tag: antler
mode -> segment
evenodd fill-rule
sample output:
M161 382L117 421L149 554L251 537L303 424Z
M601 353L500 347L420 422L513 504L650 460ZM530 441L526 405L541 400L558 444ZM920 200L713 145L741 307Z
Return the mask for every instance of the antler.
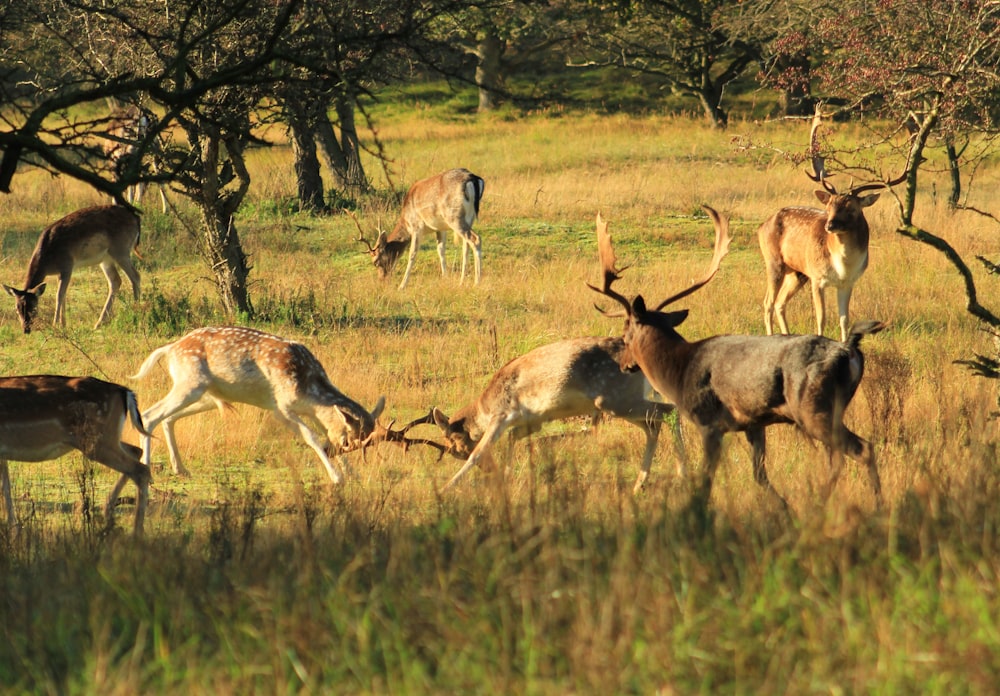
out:
M820 154L818 131L821 124L821 105L817 103L815 107L810 136L810 153L814 173L806 172L807 176L814 181L821 184L828 192L834 195L839 195L834 186L827 181L828 175L825 169L825 160ZM894 187L907 179L910 167L908 160L902 174L898 177L889 181L867 183L856 187L851 186L845 195L856 196L865 191Z
M732 238L729 232L729 218L721 215L708 205L702 205L713 221L716 233L713 257L708 270L703 278L684 290L668 298L655 307L654 311L658 311L670 304L691 294L709 282L719 269L721 262L728 252Z
M810 153L813 169L813 173L806 172L807 176L814 181L821 184L828 192L834 195L838 195L834 186L826 181L828 176L825 167L825 161L820 152L820 146L818 133L822 120L821 103L815 105L810 134Z
M353 220L359 231L359 236L355 241L363 243L367 246L367 250L369 254L376 254L376 248L372 246L370 242L364 237L364 231L357 218L350 209L344 208L344 212Z
M405 435L411 428L418 425L434 423L433 409L430 409L427 415L414 420L407 424L400 430L392 430L394 420L384 427L379 426L367 439L363 447L379 442L392 442L400 444L406 452L411 444L423 444L439 450L439 461L450 448L436 441L423 438L409 438Z
M613 290L611 286L615 281L620 279L620 274L628 267L616 268L617 261L608 229L608 225L598 211L596 218L596 228L598 239L598 249L603 277L603 286L599 288L587 283L589 288L618 302L624 307L628 314L631 310L631 305L626 298ZM605 312L598 307L599 311Z

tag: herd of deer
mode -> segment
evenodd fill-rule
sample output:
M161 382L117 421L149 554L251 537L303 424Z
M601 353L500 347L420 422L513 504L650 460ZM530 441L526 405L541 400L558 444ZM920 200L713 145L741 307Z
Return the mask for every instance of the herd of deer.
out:
M664 309L702 287L714 277L731 241L728 218L705 206L715 228L714 254L704 278L650 308L640 294L630 300L612 288L621 276L606 223L598 213L596 224L603 283L587 286L618 304L625 323L618 338L572 338L537 348L503 365L476 400L449 417L438 409L398 430L379 423L384 397L369 411L334 387L320 362L304 345L246 327L201 328L151 352L132 379L141 379L162 362L174 382L169 393L140 415L133 390L94 378L41 375L0 378L0 478L10 524L15 524L7 461L44 461L74 450L121 473L105 507L108 521L122 487L131 479L139 489L134 527L141 534L150 484L151 432L162 423L173 473L186 474L172 429L178 419L233 403L246 403L272 412L314 450L335 485L345 478L334 459L379 442L425 443L465 461L444 488L451 488L485 456L505 431L522 438L552 420L604 414L633 423L646 433L645 449L634 491L638 492L647 478L665 415L676 410L696 427L702 437L703 463L698 499L707 502L725 433L742 431L751 445L754 479L785 505L769 481L764 464L766 427L787 422L826 447L832 472L829 487L836 481L846 455L866 465L877 501L882 494L872 446L843 425L843 413L863 378L864 360L859 345L864 335L879 332L885 325L870 321L848 326L848 305L852 288L867 266L869 229L863 213L878 197L859 193L874 186L889 187L899 181L864 185L839 194L827 179L820 157L813 162L822 208L786 207L759 226L758 236L767 271L766 336L716 336L691 343L675 331L688 312ZM14 298L24 333L30 332L47 276L59 276L54 323L65 324L66 289L75 268L100 265L108 279L109 293L96 325L106 322L124 270L139 297L139 276L129 256L139 243L139 216L127 206L111 205L78 210L44 229L31 256L23 289L3 286ZM388 275L407 244L410 254L400 288L408 282L421 235L434 231L443 274L445 234L451 229L463 246L462 278L467 249L473 249L477 284L481 273L481 239L472 230L484 189L484 180L464 169L454 169L415 183L404 198L399 221L391 234L380 233L374 246L361 237L381 277ZM811 282L818 335L789 335L783 305L807 282ZM837 287L841 340L824 338L823 288ZM445 442L407 437L412 426L434 423L442 430ZM142 449L120 441L128 418L142 436ZM679 431L675 431L678 475L684 476L684 450ZM773 336L771 315L776 313L781 335ZM666 401L648 399L651 387Z

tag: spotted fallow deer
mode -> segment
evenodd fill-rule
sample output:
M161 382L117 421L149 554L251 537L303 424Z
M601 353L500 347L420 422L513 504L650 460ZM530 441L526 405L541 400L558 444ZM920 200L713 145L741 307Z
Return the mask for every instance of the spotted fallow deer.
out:
M135 430L145 433L134 393L125 387L90 377L70 377L47 375L0 377L0 482L10 525L16 524L7 461L40 462L57 458L73 450L122 474L106 504L105 515L109 523L119 493L125 482L132 480L138 489L134 528L136 534L142 533L151 477L149 469L140 462L141 449L120 440L126 419L130 417Z
M785 305L808 281L811 285L817 335L823 335L825 320L824 290L827 286L836 288L841 341L848 341L848 310L853 288L869 264L869 226L863 211L878 200L879 194L861 195L865 191L891 187L905 181L906 174L892 181L863 184L840 194L828 181L816 136L820 121L818 109L813 121L811 140L814 173L808 176L824 187L814 193L825 208L789 207L781 209L758 228L758 240L765 263L767 288L764 304L765 333L773 335L772 316L776 316L781 333L789 334L785 313Z
M53 324L65 326L66 294L74 269L99 265L107 278L109 293L95 327L100 327L110 316L114 297L121 284L121 278L117 269L121 268L129 278L135 299L140 297L140 277L131 260L131 253L138 246L140 235L140 218L131 210L123 206L112 205L81 209L57 221L45 229L39 237L28 265L23 291L4 284L5 290L15 298L16 308L24 333L30 333L37 312L38 300L46 288L45 277L58 275L57 297Z
M385 400L381 396L372 412L368 411L334 387L322 365L304 345L253 329L237 327L208 327L191 331L178 340L156 349L148 356L132 379L143 379L159 361L164 361L173 382L170 392L142 414L149 433L162 422L173 473L186 475L176 443L173 426L179 419L233 403L244 403L272 412L279 421L298 433L316 453L334 484L342 483L343 476L328 454L326 442L309 427L309 422L321 424L333 454L340 455L371 443ZM143 448L145 465L150 465L150 438L146 435Z
M510 361L497 372L481 395L450 418L438 409L433 410L434 419L445 435L451 455L467 461L446 485L445 489L452 487L473 467L484 458L497 440L509 429L514 438L524 437L538 431L543 423L578 416L592 416L594 423L600 414L623 419L640 427L647 437L640 471L633 490L638 493L647 479L664 416L674 411L673 405L647 400L649 385L642 373L626 373L619 368L619 360L625 348L622 338L577 338L560 341L539 347ZM675 429L675 444L678 456L677 471L681 477L684 473L684 452L679 429Z
M752 448L754 479L787 506L770 482L764 465L766 427L778 423L793 424L809 437L826 445L833 473L826 492L831 489L842 467L844 454L866 465L877 501L881 499L881 486L871 445L844 426L843 415L863 376L864 359L859 347L862 336L883 330L884 324L873 322L855 323L845 343L818 336L759 336L721 335L689 343L674 330L687 317L687 310L666 312L662 309L699 289L713 278L730 245L728 220L706 206L716 228L715 252L705 278L649 309L641 295L630 301L611 288L620 275L606 223L598 214L597 227L599 251L604 277L602 287L588 286L623 306L625 315L624 348L620 360L623 370L641 370L656 390L700 430L703 446L703 480L699 501L708 502L724 434L743 431Z
M481 237L471 230L477 217L484 190L484 180L466 169L458 168L416 182L409 190L403 200L400 216L391 233L380 232L374 247L361 235L357 241L365 244L381 279L386 278L408 245L409 251L406 269L398 289L405 288L412 270L416 253L423 235L432 231L436 236L438 253L442 275L446 275L445 245L447 232L451 230L462 247L461 281L465 278L468 249L472 248L474 260L475 285L481 281Z

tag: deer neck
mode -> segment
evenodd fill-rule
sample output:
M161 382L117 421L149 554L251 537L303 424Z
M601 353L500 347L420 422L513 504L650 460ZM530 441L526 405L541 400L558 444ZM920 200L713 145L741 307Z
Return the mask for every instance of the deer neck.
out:
M854 281L861 275L867 266L868 260L868 252L869 232L866 225L856 230L850 232L836 233L828 233L826 237L826 247L835 279Z
M639 368L656 391L669 401L677 403L681 395L682 380L692 355L691 345L672 330L646 325L630 337L624 357L632 361ZM623 368L629 366L623 363Z

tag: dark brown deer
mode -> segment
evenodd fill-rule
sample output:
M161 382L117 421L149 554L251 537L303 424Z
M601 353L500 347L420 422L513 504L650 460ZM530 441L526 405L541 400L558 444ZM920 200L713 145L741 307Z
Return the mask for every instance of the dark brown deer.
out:
M510 361L497 372L481 395L450 418L438 409L433 410L434 420L444 433L451 454L467 461L444 487L450 488L484 457L504 432L510 430L514 438L524 437L538 431L543 423L578 416L591 416L595 421L600 414L623 419L641 428L647 437L640 471L634 487L635 493L641 489L648 475L664 417L674 410L673 405L647 400L649 385L642 373L624 373L618 364L625 347L622 338L576 338L544 345ZM675 441L678 457L677 472L683 477L684 453L679 430L675 430Z
M836 288L841 341L848 341L848 311L853 288L868 266L869 226L863 211L878 200L879 194L861 195L865 191L891 187L905 180L906 174L892 181L863 184L840 194L828 180L816 137L821 115L818 109L812 125L811 142L814 173L808 176L824 187L814 193L825 208L789 207L781 209L758 228L758 238L766 269L767 290L764 305L765 328L768 335L773 335L772 315L776 316L780 333L789 334L785 313L785 305L806 283L810 282L818 335L823 335L825 320L824 290L827 286Z
M792 423L808 436L824 444L828 452L833 473L828 486L832 487L842 467L844 454L866 465L877 500L881 499L881 486L872 446L843 425L843 415L861 380L865 361L859 347L862 336L880 331L885 325L875 322L856 323L845 343L818 336L717 336L690 343L675 331L687 316L687 310L668 312L660 311L704 286L715 275L730 243L728 220L706 206L716 228L715 251L708 271L702 280L648 309L641 294L630 301L611 288L620 275L606 223L598 214L597 227L599 250L604 278L602 288L588 286L619 303L625 310L624 350L621 360L622 369L640 369L655 389L700 430L704 453L703 481L700 500L707 503L724 436L727 432L744 432L751 446L755 481L786 503L770 484L764 464L766 427L778 423Z
M86 457L123 474L107 501L105 515L109 523L118 494L126 481L133 481L138 489L134 528L137 535L142 533L151 477L149 469L140 462L141 449L120 440L127 417L141 434L145 433L134 393L123 386L88 377L68 377L48 375L0 377L0 482L10 525L16 524L9 478L8 461L39 462L57 458L73 450L78 450Z
M16 308L24 333L30 333L37 310L38 300L46 288L45 277L58 275L57 297L53 323L65 326L66 294L74 269L99 265L107 278L109 293L95 327L100 327L110 316L113 300L121 284L121 278L117 269L121 268L129 278L136 301L140 293L140 277L131 260L131 253L138 246L140 234L140 220L134 212L123 206L112 205L81 209L53 223L41 233L29 262L23 290L4 285L5 290L15 298Z
M400 217L391 233L380 232L375 244L371 244L361 235L358 241L365 243L381 278L386 278L408 245L410 251L405 272L398 289L404 289L410 276L421 237L429 231L436 235L438 253L442 275L446 275L445 245L447 232L451 230L462 247L461 281L465 278L468 250L472 248L474 259L475 285L481 281L481 237L471 230L477 217L484 190L484 180L467 170L458 168L415 182L404 197Z
M209 327L193 330L178 340L156 349L148 356L132 379L143 379L162 358L174 382L171 392L144 412L143 418L150 433L162 422L173 473L186 475L174 436L173 423L179 419L234 403L244 403L272 412L278 420L300 435L319 457L334 484L342 483L343 476L327 452L327 443L309 427L308 422L317 422L322 425L333 452L339 455L365 446L378 436L377 420L384 406L383 396L372 411L368 411L334 387L322 365L304 345L253 329L237 327ZM144 462L150 464L150 437L144 437Z

